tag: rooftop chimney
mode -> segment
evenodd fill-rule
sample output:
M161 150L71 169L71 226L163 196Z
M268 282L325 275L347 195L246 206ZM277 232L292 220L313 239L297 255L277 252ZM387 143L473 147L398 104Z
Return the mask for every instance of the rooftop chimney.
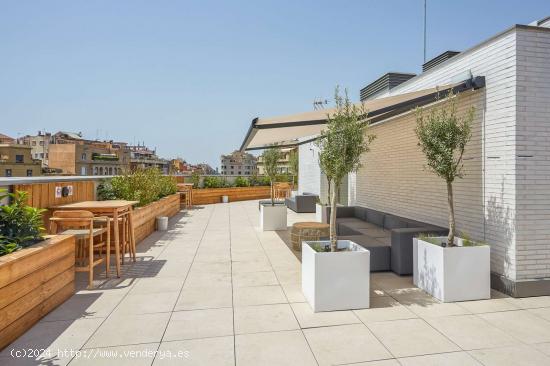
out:
M360 90L360 100L363 101L370 99L374 96L380 93L387 91L408 80L417 75L416 74L391 72L385 74L376 80L366 86Z
M438 65L455 56L459 54L461 52L455 51L445 51L445 52L433 58L422 65L423 72L425 72L430 69Z

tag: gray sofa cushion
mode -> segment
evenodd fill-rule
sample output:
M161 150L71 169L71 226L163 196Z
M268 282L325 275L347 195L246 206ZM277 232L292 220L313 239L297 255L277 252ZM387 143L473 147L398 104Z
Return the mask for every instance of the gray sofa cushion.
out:
M389 245L384 244L376 239L363 235L354 235L350 236L339 237L344 240L350 240L356 243L369 250L370 254L370 268L371 272L382 271L386 271L390 270L391 263L390 262L391 249Z
M384 228L387 229L405 228L407 227L407 223L406 219L401 218L401 217L389 214L384 215Z
M371 209L366 208L366 221L367 221L376 225L380 227L383 227L384 221L384 213Z
M391 232L390 230L386 230L376 226L372 226L374 227L366 228L357 228L356 231L361 234L369 236L375 238L380 238L391 237Z
M355 235L366 234L359 229L372 230L378 231L382 229L371 223L366 222L359 219L347 219L343 222L339 219L337 224L338 228L338 235Z
M367 209L363 207L357 206L355 206L355 211L354 213L356 218L361 219L359 220L367 221L367 217L366 219L367 213Z

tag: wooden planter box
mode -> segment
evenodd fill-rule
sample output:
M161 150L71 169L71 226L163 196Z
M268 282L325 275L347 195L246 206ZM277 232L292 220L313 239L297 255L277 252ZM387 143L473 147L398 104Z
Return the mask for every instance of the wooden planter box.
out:
M57 235L32 246L4 256L0 257L0 350L7 346L30 328L43 317L74 294L75 290L74 280L75 276L74 268L75 256L75 240L73 236Z
M193 192L193 205L220 203L222 202L222 196L228 196L229 202L260 199L266 198L270 197L270 186L255 186L253 187L243 187L221 188L216 188L194 189Z
M136 243L138 243L155 231L156 225L156 217L161 216L166 216L171 217L177 214L180 209L180 194L176 193L149 204L145 206L134 209L133 214L133 218L135 238Z

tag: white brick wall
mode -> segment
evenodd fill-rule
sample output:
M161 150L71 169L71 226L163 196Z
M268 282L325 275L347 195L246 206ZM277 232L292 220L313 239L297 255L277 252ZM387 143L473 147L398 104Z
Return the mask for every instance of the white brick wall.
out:
M308 143L299 146L299 172L298 176L299 186L299 193L301 194L305 192L319 194L321 193L321 173L318 161L318 147L313 143Z
M542 32L523 29L517 31L517 84L516 163L516 246L517 278L522 279L550 278L550 31Z

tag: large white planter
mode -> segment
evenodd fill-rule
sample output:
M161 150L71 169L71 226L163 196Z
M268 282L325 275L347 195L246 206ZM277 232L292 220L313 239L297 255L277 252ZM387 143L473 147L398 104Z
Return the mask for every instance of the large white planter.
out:
M286 206L281 204L277 204L273 206L270 204L262 204L260 208L260 227L262 231L285 230L287 229L287 210Z
M413 280L415 285L441 301L446 302L490 299L490 249L489 245L469 246L462 246L462 240L458 238L455 242L460 246L444 247L415 238L413 242ZM431 238L440 242L446 241L445 237Z
M338 240L338 248L348 248L352 251L332 252L317 252L309 245L313 243L321 243L325 245L327 241L315 242L302 242L302 290L307 300L314 312L370 308L370 252L366 249L349 240Z
M316 221L319 222L324 223L328 223L327 213L326 206L316 203Z

